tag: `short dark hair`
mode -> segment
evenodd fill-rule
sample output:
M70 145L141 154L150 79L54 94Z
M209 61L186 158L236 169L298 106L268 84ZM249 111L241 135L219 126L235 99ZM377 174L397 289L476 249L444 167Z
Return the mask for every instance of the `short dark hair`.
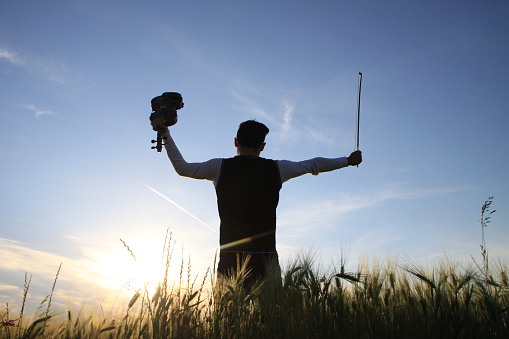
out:
M252 148L258 148L264 143L265 137L269 132L269 129L263 124L254 120L247 120L249 121L242 122L239 126L236 137L238 142L241 147Z

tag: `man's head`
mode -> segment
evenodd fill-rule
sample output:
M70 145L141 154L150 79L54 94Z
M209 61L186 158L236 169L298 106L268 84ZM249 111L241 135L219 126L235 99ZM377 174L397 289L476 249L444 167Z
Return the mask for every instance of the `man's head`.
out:
M238 148L256 150L262 151L265 144L265 136L269 133L269 129L263 124L254 120L248 120L240 124L237 132L236 141L236 145Z

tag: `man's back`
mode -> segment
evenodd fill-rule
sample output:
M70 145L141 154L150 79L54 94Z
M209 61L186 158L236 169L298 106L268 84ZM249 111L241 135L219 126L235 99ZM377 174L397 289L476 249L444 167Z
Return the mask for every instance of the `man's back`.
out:
M279 191L282 186L277 164L272 160L251 156L236 156L236 157L223 160L220 177L216 187L218 206L221 221L220 238L221 251L260 252L276 252L275 241L276 219L276 210L279 199Z

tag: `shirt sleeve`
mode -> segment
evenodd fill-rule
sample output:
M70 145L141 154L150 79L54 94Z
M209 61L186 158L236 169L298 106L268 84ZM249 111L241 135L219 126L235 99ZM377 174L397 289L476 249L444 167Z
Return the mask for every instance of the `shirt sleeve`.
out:
M169 132L165 134L166 138L165 147L169 158L176 172L181 176L197 179L201 179L213 181L214 185L218 181L221 169L223 159L217 158L202 162L188 163L183 157L176 145Z
M276 160L279 170L282 183L296 177L309 173L313 175L317 175L322 172L328 172L348 166L348 161L346 157L334 158L326 158L318 157L311 159L297 162L285 160Z

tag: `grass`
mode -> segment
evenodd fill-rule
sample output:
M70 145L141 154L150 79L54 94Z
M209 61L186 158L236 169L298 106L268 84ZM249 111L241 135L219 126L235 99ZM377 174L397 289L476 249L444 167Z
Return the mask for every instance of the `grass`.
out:
M31 318L24 314L24 306L31 279L25 275L25 281L21 312L14 317L7 304L1 316L0 338L408 338L509 338L509 275L507 265L501 262L487 262L486 252L482 252L483 263L462 264L447 257L433 266L407 259L387 259L383 261L364 261L352 272L346 272L344 259L339 258L339 271L326 274L317 271L311 259L298 259L281 274L272 274L247 292L240 286L249 273L244 265L235 276L218 278L208 271L200 276L192 274L191 263L180 262L180 275L176 282L169 279L168 274L172 261L173 245L170 238L165 244L164 254L166 265L164 277L152 295L145 288L135 292L122 313L112 316L96 313L74 312L70 309L64 314L55 314L50 309L52 296L58 279L58 271L50 295L42 301L39 308ZM482 251L487 250L483 237Z
M68 314L55 315L50 312L50 298L44 299L35 315L28 322L23 314L12 321L8 306L2 316L3 324L0 333L1 338L505 338L509 337L509 279L507 267L500 263L488 273L488 281L475 265L465 267L446 259L433 268L407 261L364 262L354 273L341 272L327 276L313 270L313 266L307 260L298 260L285 271L282 278L272 275L248 292L240 287L247 273L245 269L233 277L217 280L212 288L205 287L210 276L207 271L204 278L199 279L191 274L190 265L181 263L179 282L170 284L168 279L162 280L153 296L145 290L137 290L127 305L124 313L111 318L95 314ZM169 267L171 256L167 257Z

